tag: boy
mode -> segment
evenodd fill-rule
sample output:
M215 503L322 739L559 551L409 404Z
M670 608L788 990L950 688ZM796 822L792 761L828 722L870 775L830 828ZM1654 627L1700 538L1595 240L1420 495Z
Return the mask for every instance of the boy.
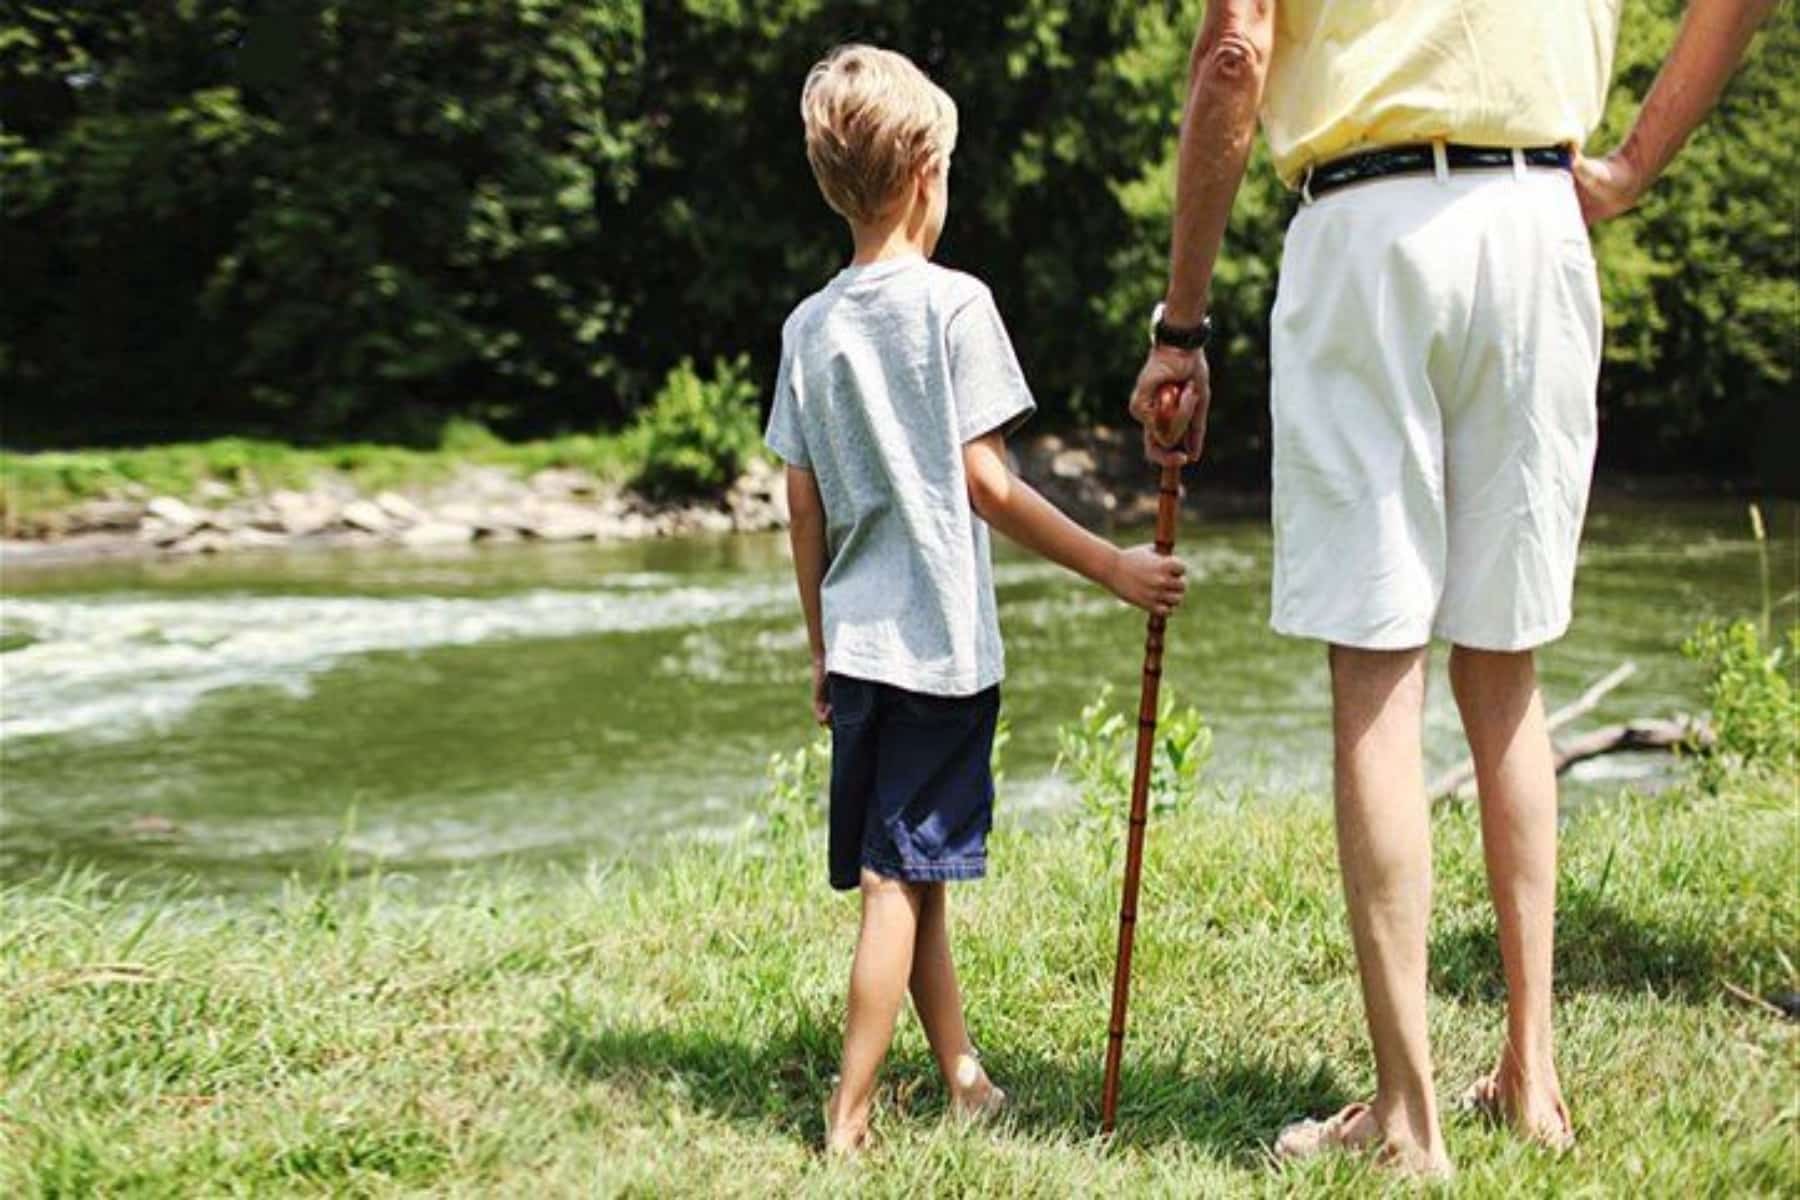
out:
M899 53L848 44L811 69L801 99L808 157L826 201L849 222L855 250L850 264L787 319L767 444L786 461L793 555L811 651L813 716L832 728L829 860L833 888L861 888L863 918L852 967L840 1082L826 1104L826 1147L831 1152L855 1152L866 1138L875 1079L908 987L957 1113L979 1117L997 1111L1006 1099L980 1066L966 1030L947 937L945 881L981 877L994 793L989 764L1003 663L989 559L988 525L1147 610L1169 613L1185 594L1184 566L1145 547L1123 551L1085 531L1009 473L1003 438L1035 408L990 293L977 279L929 264L943 225L957 112L950 98Z

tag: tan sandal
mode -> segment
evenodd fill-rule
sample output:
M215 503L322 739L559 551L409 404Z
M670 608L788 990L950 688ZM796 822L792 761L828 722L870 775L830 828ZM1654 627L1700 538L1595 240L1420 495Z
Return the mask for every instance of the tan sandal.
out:
M950 1108L955 1117L970 1123L986 1123L999 1119L1010 1106L1010 1096L990 1080L987 1094L978 1102L970 1104L957 1099L952 1100Z
M1555 1101L1559 1127L1555 1132L1538 1129L1525 1129L1507 1108L1501 1094L1497 1071L1480 1077L1463 1093L1459 1103L1461 1108L1495 1122L1508 1125L1524 1138L1558 1154L1567 1153L1575 1147L1575 1137L1569 1111L1559 1095Z
M1381 1145L1381 1132L1373 1117L1370 1104L1354 1101L1326 1120L1304 1119L1291 1123L1282 1129L1275 1142L1273 1152L1277 1160L1284 1162L1304 1161L1331 1152L1359 1152ZM1355 1131L1351 1128L1366 1116L1368 1120L1363 1129Z

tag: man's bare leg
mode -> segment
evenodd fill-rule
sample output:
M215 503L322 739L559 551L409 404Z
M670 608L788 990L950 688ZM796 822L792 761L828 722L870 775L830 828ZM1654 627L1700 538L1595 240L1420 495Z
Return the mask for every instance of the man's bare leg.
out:
M1432 884L1428 803L1424 788L1421 744L1426 655L1425 649L1373 652L1333 645L1331 657L1335 752L1335 795L1339 856L1378 1078L1371 1115L1392 1160L1410 1170L1446 1174L1450 1168L1437 1110L1427 1027L1427 938Z
M1487 652L1456 646L1450 660L1451 681L1476 766L1485 862L1496 916L1507 991L1507 1035L1491 1082L1498 1107L1527 1135L1560 1146L1570 1135L1553 1056L1552 991L1557 849L1557 783L1532 652Z

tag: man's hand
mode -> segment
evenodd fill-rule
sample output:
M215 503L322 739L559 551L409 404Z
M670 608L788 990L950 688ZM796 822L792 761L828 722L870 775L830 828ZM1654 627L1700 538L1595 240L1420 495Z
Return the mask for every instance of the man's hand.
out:
M1178 558L1158 554L1150 544L1119 551L1105 582L1108 589L1125 602L1157 615L1167 616L1181 603L1186 591L1186 565Z
M812 660L812 678L811 707L816 723L823 726L829 723L831 715L831 707L828 696L826 666L822 656L814 656Z
M1202 451L1210 398L1209 368L1203 351L1188 351L1166 346L1156 346L1151 349L1134 387L1129 408L1131 415L1144 426L1146 458L1159 466L1170 460L1184 465L1198 460ZM1171 439L1166 445L1158 439L1153 424L1157 409L1156 398L1160 389L1171 384L1181 387L1180 402L1176 418L1165 431Z
M1616 152L1597 159L1577 155L1573 164L1573 177L1583 219L1589 225L1618 216L1635 206L1645 190L1648 182L1640 171L1622 152Z

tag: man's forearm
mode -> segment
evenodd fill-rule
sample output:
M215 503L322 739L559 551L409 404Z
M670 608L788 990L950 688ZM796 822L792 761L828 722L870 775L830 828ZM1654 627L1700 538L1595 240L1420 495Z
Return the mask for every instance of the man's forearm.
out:
M1271 45L1274 0L1210 0L1207 16L1192 50L1188 97L1184 109L1178 154L1169 287L1164 318L1172 325L1195 325L1207 311L1212 276L1235 196L1241 183L1254 138Z
M1697 125L1714 106L1754 34L1775 6L1775 0L1694 0L1686 10L1677 37L1620 151L1646 187L1665 170Z

